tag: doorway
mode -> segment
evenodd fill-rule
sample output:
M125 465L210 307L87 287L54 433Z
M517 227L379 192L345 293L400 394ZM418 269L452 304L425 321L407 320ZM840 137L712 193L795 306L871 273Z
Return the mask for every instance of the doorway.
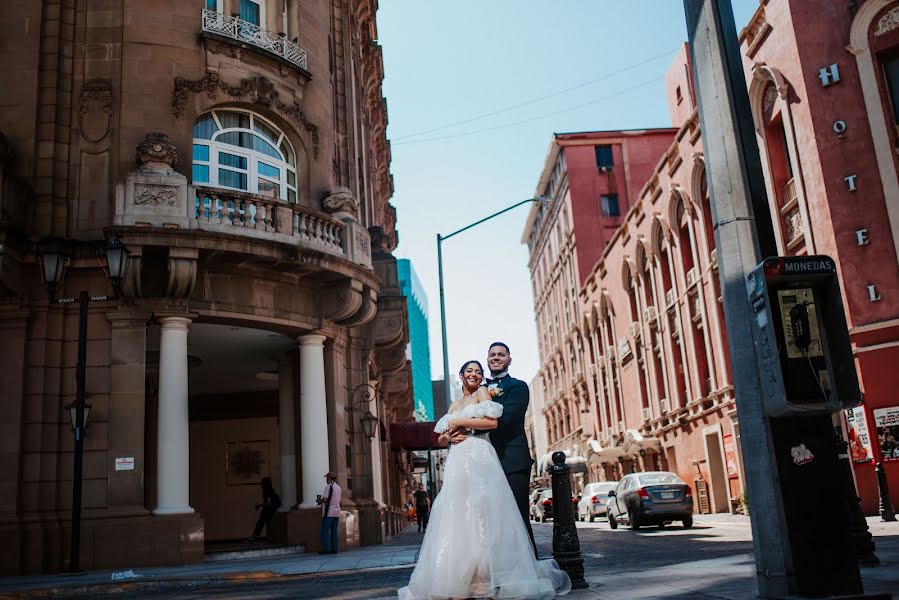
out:
M730 512L729 489L729 484L725 468L720 426L703 429L705 442L706 458L711 486L711 506L714 513Z

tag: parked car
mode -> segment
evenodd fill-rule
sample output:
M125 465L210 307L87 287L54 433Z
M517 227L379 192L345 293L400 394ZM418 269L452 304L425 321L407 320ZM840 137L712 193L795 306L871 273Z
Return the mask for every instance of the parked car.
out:
M627 523L634 531L641 526L653 524L662 526L673 521L681 521L685 529L693 525L693 500L691 488L674 473L659 471L652 472L632 473L622 478L614 490L608 493L608 516L610 527L615 530L619 523Z
M539 492L535 501L531 505L531 515L535 522L545 521L552 518L553 512L552 489L546 489Z
M594 483L589 483L584 489L582 493L576 509L577 518L581 521L588 521L593 522L596 517L603 517L607 516L607 512L608 492L615 490L618 482L598 482Z

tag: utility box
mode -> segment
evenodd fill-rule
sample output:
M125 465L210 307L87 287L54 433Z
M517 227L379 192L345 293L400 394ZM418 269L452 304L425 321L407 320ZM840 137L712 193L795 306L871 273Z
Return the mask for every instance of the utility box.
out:
M862 399L834 260L826 256L769 257L746 277L747 291L759 332L756 352L762 369L760 375L766 412L773 417L830 414L860 405Z

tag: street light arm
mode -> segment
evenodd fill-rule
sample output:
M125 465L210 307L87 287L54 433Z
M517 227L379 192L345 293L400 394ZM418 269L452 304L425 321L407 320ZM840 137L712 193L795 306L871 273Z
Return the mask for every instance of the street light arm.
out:
M444 236L439 234L438 235L439 239L443 241L455 236L481 224L527 203L536 202L546 200L546 197L537 197L524 200L483 218L478 221Z

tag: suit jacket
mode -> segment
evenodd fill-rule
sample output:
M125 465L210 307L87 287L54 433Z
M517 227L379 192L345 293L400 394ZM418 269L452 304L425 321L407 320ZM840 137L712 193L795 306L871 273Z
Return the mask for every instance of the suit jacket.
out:
M503 405L503 413L498 421L497 428L490 432L490 440L496 451L505 473L511 473L530 470L534 462L531 457L525 430L525 414L529 404L529 388L525 382L508 376L499 381L499 386L504 393L492 400Z

